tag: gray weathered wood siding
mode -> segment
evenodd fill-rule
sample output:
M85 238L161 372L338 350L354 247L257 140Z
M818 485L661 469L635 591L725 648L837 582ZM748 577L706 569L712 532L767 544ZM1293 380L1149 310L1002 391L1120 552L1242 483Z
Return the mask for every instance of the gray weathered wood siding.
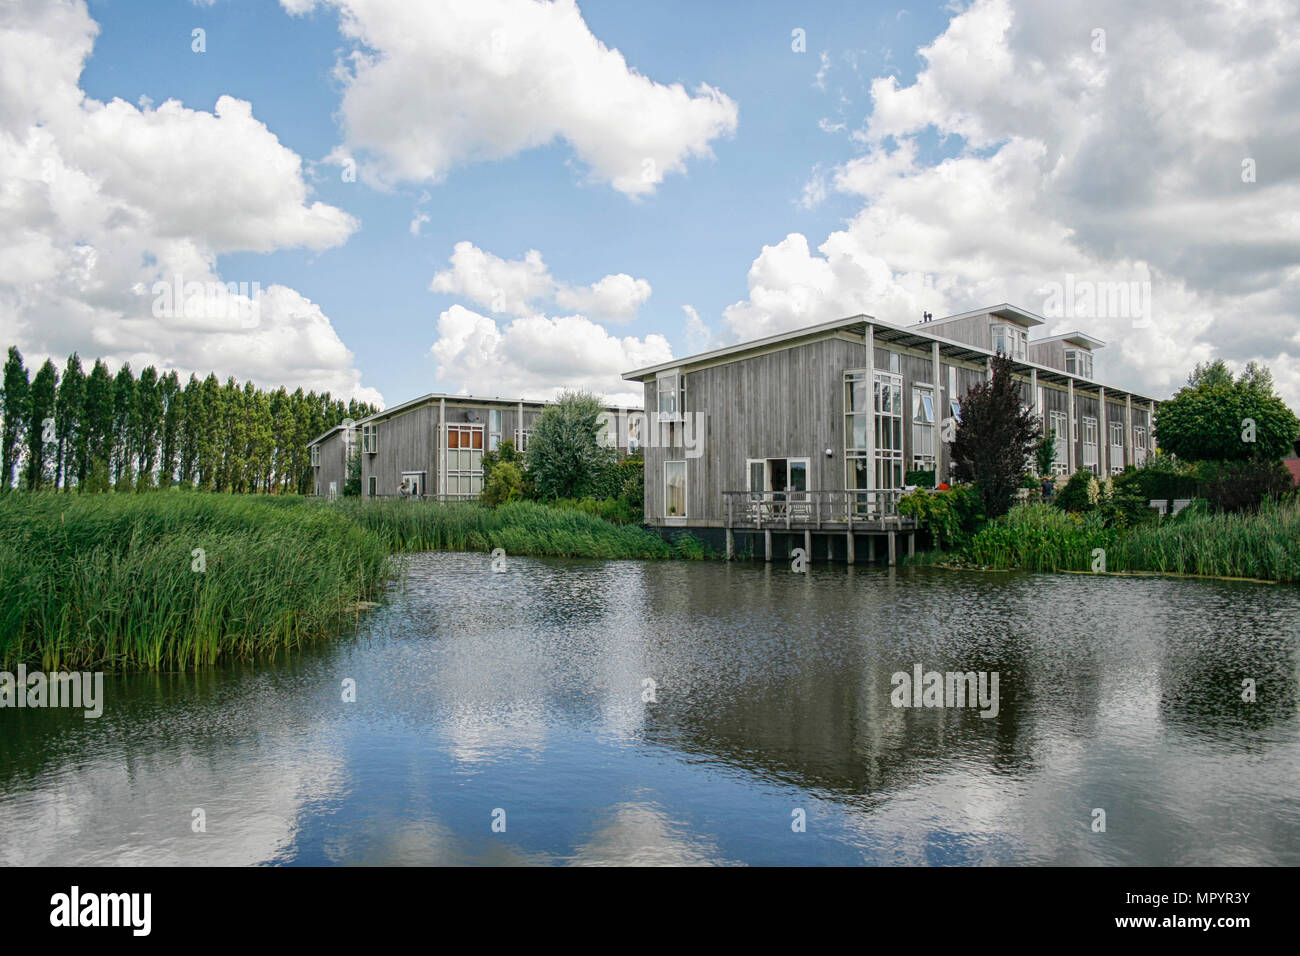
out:
M331 483L334 483L334 494L341 496L347 473L347 449L344 430L337 430L313 447L319 448L319 465L314 467L315 493L327 497L331 494Z
M718 526L725 522L722 492L747 490L747 459L808 458L810 490L842 489L845 485L843 372L865 366L864 345L843 339L828 338L687 373L684 413L704 412L699 458L688 457L673 428L673 448L650 442L646 448L646 516L650 523L669 524L664 519L664 461L686 461L687 525ZM657 410L657 392L653 382L645 383L646 409Z
M414 407L373 423L377 429L377 450L374 454L362 451L362 496L370 496L370 478L375 477L375 496L394 496L398 494L403 472L425 472L426 487L431 494L436 491L437 471L437 404Z

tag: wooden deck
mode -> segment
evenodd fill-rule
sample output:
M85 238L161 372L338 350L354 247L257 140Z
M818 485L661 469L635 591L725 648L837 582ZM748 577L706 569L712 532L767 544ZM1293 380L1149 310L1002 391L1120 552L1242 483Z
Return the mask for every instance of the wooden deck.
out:
M734 532L763 532L765 560L772 561L772 532L803 533L805 556L812 561L814 534L844 536L847 564L855 562L855 536L867 535L869 561L874 559L876 537L886 538L889 565L896 563L898 533L906 533L908 554L915 554L916 519L898 514L898 503L903 493L899 490L868 491L864 490L831 491L723 492L725 504L727 558L734 558Z

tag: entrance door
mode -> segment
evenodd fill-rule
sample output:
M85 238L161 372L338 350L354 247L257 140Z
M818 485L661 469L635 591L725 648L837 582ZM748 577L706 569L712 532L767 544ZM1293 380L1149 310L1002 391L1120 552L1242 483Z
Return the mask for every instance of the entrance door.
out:
M425 493L424 480L425 476L425 472L402 472L402 479L406 481L408 490L410 495L417 498L422 497Z

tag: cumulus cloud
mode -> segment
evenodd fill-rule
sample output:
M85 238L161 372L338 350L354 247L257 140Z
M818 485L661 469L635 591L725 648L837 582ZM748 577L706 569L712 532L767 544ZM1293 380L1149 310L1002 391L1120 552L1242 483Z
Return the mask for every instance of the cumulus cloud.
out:
M679 83L660 84L634 70L618 50L608 48L590 32L574 0L541 3L530 0L426 0L420 3L392 0L280 0L288 12L301 15L323 5L338 9L341 31L357 45L337 66L336 73L344 88L341 115L345 140L336 155L362 156L362 179L381 188L401 182L438 182L457 164L505 158L561 139L593 179L630 196L649 195L669 174L684 173L688 159L711 156L711 141L735 132L737 105L722 92L702 82L691 92Z
M580 315L553 317L538 314L519 317L500 327L494 319L456 304L439 315L438 338L430 350L438 364L437 377L455 391L483 395L549 400L565 388L581 388L605 397L609 403L639 406L643 400L640 388L621 379L623 371L667 361L673 356L666 338L654 333L641 338L612 336L601 326Z
M300 158L254 117L249 103L222 95L210 114L170 100L158 106L96 101L79 90L79 77L98 30L82 3L17 0L0 8L0 231L0 339L18 344L31 359L62 358L72 351L110 361L251 378L263 385L303 386L373 401L381 396L362 385L352 358L321 309L293 290L273 283L263 290L245 277L243 315L228 314L222 307L157 308L155 283L224 283L216 264L220 254L297 247L322 249L343 243L358 224L346 212L309 198Z
M617 323L630 321L653 292L648 281L622 273L607 276L588 286L572 285L554 278L537 250L529 250L521 260L507 260L479 248L467 240L456 243L450 258L451 268L435 274L430 286L432 291L462 296L496 314L523 316L535 312L537 303L553 302L562 308L586 314L600 320Z
M979 0L955 13L943 34L919 51L924 66L909 86L884 76L871 83L872 109L855 136L864 154L836 169L833 188L864 200L860 212L812 250L805 236L795 233L763 249L750 268L748 297L726 309L723 320L731 337L746 338L860 312L911 324L924 310L939 314L1010 301L1041 312L1050 282L1151 282L1151 322L1124 316L1065 316L1053 329L1082 326L1110 342L1099 356L1099 374L1160 396L1177 387L1195 362L1219 355L1238 365L1255 358L1271 366L1284 397L1300 407L1300 328L1295 319L1300 300L1300 158L1292 147L1300 134L1300 109L1292 69L1300 49L1300 17L1293 2L1248 5L1065 0L1048 5ZM940 157L919 161L917 141L938 136ZM1243 181L1243 161L1255 160L1256 182ZM1101 50L1092 31L1100 24L1107 30Z

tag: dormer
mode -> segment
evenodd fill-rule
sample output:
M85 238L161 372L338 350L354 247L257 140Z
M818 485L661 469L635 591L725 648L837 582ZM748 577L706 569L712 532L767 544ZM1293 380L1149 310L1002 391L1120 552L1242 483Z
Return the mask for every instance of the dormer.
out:
M1027 361L1029 357L1028 333L1030 329L1045 324L1045 319L1023 309L1005 303L997 307L981 309L936 319L927 319L912 326L962 343L1005 354L1018 361Z
M1094 378L1093 352L1105 346L1104 341L1077 331L1072 331L1036 340L1030 343L1030 359L1038 364L1054 368L1085 379Z

